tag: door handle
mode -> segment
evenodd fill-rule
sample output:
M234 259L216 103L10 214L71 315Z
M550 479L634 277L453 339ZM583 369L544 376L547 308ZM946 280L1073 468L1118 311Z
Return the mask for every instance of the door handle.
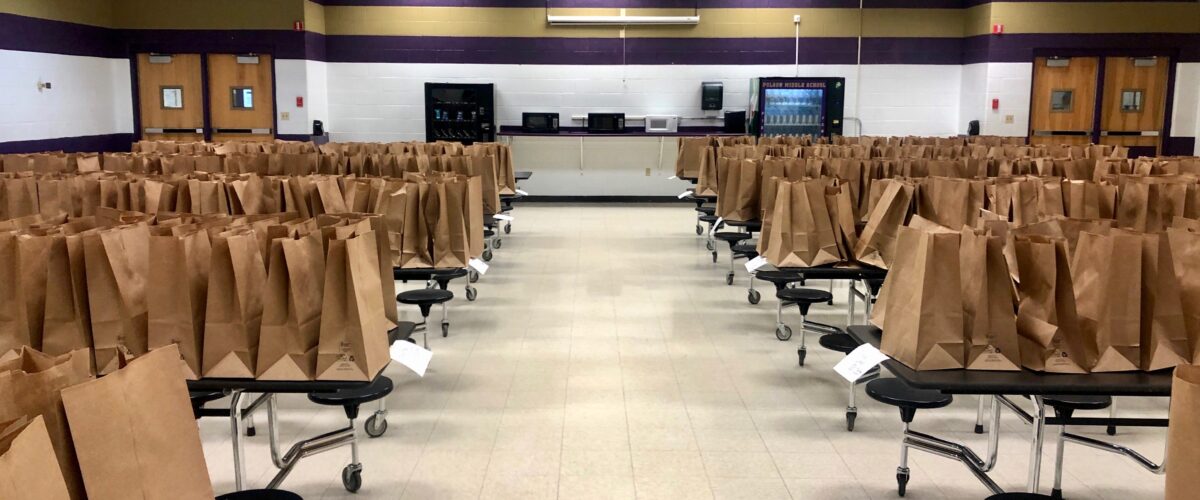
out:
M270 128L214 128L213 132L221 134L270 134L272 129Z
M157 128L152 127L143 129L145 134L173 134L182 133L193 134L191 133L199 134L203 134L203 128Z
M1101 131L1100 136L1124 136L1147 137L1158 137L1161 133L1156 130L1152 130L1148 131Z
M1034 130L1032 135L1037 136L1087 136L1091 135L1091 131L1089 130Z

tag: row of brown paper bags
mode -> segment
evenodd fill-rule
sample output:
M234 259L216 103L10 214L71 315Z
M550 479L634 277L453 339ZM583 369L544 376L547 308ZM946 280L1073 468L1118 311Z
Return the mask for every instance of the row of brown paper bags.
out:
M462 154L464 147L461 143L440 141L430 143L418 141L379 143L347 142L343 143L331 142L319 146L310 141L286 141L277 139L272 141L185 142L181 141L148 141L144 140L133 143L131 151L144 153L187 154L212 153L219 154L242 153L306 153L319 152L368 153L416 153L428 155L453 154Z
M482 177L447 173L426 175L409 174L401 178L367 178L328 176L262 177L251 175L194 174L186 177L160 177L131 174L101 174L74 176L19 176L0 179L0 227L19 227L60 217L64 214L74 217L94 215L104 208L155 214L176 212L209 215L254 215L292 212L305 219L328 213L372 213L384 215L389 221L389 240L394 250L392 265L403 267L465 267L469 258L479 256L483 249L483 218L489 207L499 208L499 198L495 191L484 195Z
M1147 233L1112 228L1112 221L1098 220L1075 225L1053 220L1015 229L1001 220L981 221L977 228L964 227L958 232L916 216L909 225L899 229L894 259L871 320L884 331L881 351L915 369L1033 370L1058 373L1160 370L1200 359L1200 234L1181 226L1163 232ZM1182 226L1196 226L1190 221L1182 221Z
M123 357L137 357L159 346L179 345L187 377L250 378L281 380L369 380L388 362L386 332L397 323L390 249L382 235L388 233L383 217L366 214L325 215L314 219L296 219L293 214L235 218L190 216L103 226L87 219L0 233L0 273L11 286L0 289L0 353L31 347L54 355L91 348L100 374L114 371Z
M27 348L0 358L0 498L7 500L212 500L213 492L197 427L189 401L188 390L178 368L179 350L169 345L134 359L118 370L98 379L94 378L86 349L53 357Z

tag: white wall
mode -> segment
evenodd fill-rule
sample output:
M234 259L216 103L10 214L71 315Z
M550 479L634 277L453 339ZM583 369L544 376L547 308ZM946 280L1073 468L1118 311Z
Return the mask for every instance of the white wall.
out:
M1176 75L1174 93L1172 120L1170 131L1172 136L1181 137L1197 137L1194 154L1200 156L1200 63L1179 63L1176 68Z
M693 65L667 66L465 65L361 63L332 63L328 65L329 124L333 140L391 141L424 139L423 82L437 81L496 84L497 122L501 125L519 125L522 111L558 112L565 126L570 116L596 112L624 112L631 115L670 114L684 117L684 125L720 125L717 112L706 114L699 109L701 81L722 81L725 86L725 108L732 111L748 107L750 78L768 76L838 76L847 78L845 116L863 118L863 134L892 135L945 135L959 133L957 100L962 69L952 65L875 65L862 68L861 113L855 106L857 71L850 65L707 66ZM848 123L847 134L856 133L854 124Z
M326 74L326 62L286 59L277 59L275 63L276 99L277 122L280 134L301 135L311 135L313 119L329 123L328 86ZM296 97L304 97L304 107L296 107Z
M1032 63L981 63L962 66L963 75L960 96L960 132L965 133L967 124L970 120L980 120L982 135L1016 136L1025 136L1028 129L1032 79ZM999 99L999 109L991 109L992 99ZM1012 117L1011 123L1005 122L1008 116Z
M130 69L128 60L63 55L31 52L0 50L0 142L21 141L125 133L131 133L133 125ZM51 83L51 89L38 92L38 81Z

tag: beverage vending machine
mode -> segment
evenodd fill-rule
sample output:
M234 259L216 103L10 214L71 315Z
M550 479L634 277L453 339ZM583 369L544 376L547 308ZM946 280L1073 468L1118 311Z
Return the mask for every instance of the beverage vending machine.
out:
M750 109L754 111L748 118L748 130L758 136L791 135L807 135L828 137L842 134L842 124L844 108L845 78L833 77L766 77L751 79Z
M476 142L491 142L495 140L494 117L494 85L490 84L427 83L425 85L425 111L426 141L454 141L470 144Z

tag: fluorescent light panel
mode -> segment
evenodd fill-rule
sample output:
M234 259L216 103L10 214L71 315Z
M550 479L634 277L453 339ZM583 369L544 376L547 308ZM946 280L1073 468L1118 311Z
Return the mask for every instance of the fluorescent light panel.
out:
M701 17L697 16L561 16L547 15L547 22L551 25L582 26L649 25L695 25L699 23Z

